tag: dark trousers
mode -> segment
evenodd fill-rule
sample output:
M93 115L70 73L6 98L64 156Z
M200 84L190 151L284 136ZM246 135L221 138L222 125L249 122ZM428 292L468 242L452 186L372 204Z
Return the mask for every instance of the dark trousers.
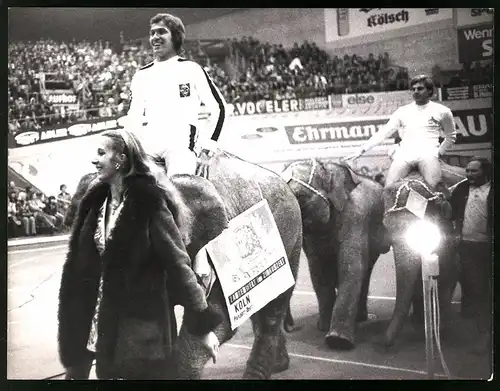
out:
M475 242L461 241L458 248L459 260L459 282L461 286L462 294L462 298L461 307L463 316L476 319L479 332L491 332L492 306L492 265L493 259L491 251L491 243L487 242Z

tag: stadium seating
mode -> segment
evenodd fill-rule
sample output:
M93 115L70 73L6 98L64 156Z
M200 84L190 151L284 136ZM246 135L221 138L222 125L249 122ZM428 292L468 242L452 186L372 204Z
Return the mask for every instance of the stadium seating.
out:
M56 42L52 40L40 40L36 42L11 42L8 48L8 67L9 131L14 134L20 131L37 129L89 119L127 113L129 100L129 88L132 77L139 67L152 60L149 48L142 45L122 45L117 52L109 43L97 42ZM399 90L407 88L408 75L405 69L392 65L388 54L372 55L365 59L358 56L331 57L314 43L305 42L300 45L296 43L290 50L279 44L262 43L251 37L245 37L240 40L226 40L229 52L238 73L230 75L224 64L208 56L198 41L187 42L185 56L200 63L210 75L229 103L252 100L314 97L332 94ZM56 82L66 88L74 90L78 97L80 109L74 110L56 107L46 100L42 93L46 74L53 75Z

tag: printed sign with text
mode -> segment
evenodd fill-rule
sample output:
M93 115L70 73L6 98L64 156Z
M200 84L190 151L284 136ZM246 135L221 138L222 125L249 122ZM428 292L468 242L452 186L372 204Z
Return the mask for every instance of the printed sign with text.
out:
M493 47L493 24L484 24L479 26L460 28L457 29L458 41L458 57L460 63L470 63L478 61L493 59L494 48Z
M452 19L453 13L451 8L330 8L324 10L325 22L325 40L327 43L356 37L368 36L368 35L390 31L412 26Z
M455 8L456 16L456 23L457 27L467 26L493 22L494 10L493 8Z
M234 330L256 312L295 284L283 243L267 201L263 200L236 217L229 222L229 228L205 246L212 260L222 287L229 314L232 329Z

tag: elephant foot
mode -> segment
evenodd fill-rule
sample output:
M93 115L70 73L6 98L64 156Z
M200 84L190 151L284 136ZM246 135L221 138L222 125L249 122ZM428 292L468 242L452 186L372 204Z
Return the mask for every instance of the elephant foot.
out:
M266 380L270 378L264 375L259 371L254 371L246 370L243 375L242 379L245 380Z
M332 349L337 350L351 350L355 348L355 345L353 341L346 337L341 335L335 331L331 331L326 335L325 339L327 346Z
M384 353L387 353L391 351L395 346L394 340L390 338L385 335L382 335L378 336L373 339L373 343L374 347L378 350L380 350Z
M303 325L287 324L286 322L284 325L284 330L289 333L301 330L303 327Z
M246 368L243 375L243 380L268 380L271 376L271 369L274 371L275 368L270 365L267 366L261 365L265 363L259 363L247 361Z
M288 356L287 354L287 356L282 358L276 362L273 368L272 372L273 374L282 372L288 369L289 369L290 364L290 360Z

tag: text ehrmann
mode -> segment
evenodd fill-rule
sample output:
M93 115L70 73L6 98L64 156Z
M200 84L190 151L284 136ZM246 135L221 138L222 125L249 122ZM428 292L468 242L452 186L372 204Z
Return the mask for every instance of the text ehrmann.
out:
M379 129L386 124L370 124L366 125L334 126L312 125L293 127L292 139L297 143L302 143L314 141L348 140L363 140L368 138L375 134Z

